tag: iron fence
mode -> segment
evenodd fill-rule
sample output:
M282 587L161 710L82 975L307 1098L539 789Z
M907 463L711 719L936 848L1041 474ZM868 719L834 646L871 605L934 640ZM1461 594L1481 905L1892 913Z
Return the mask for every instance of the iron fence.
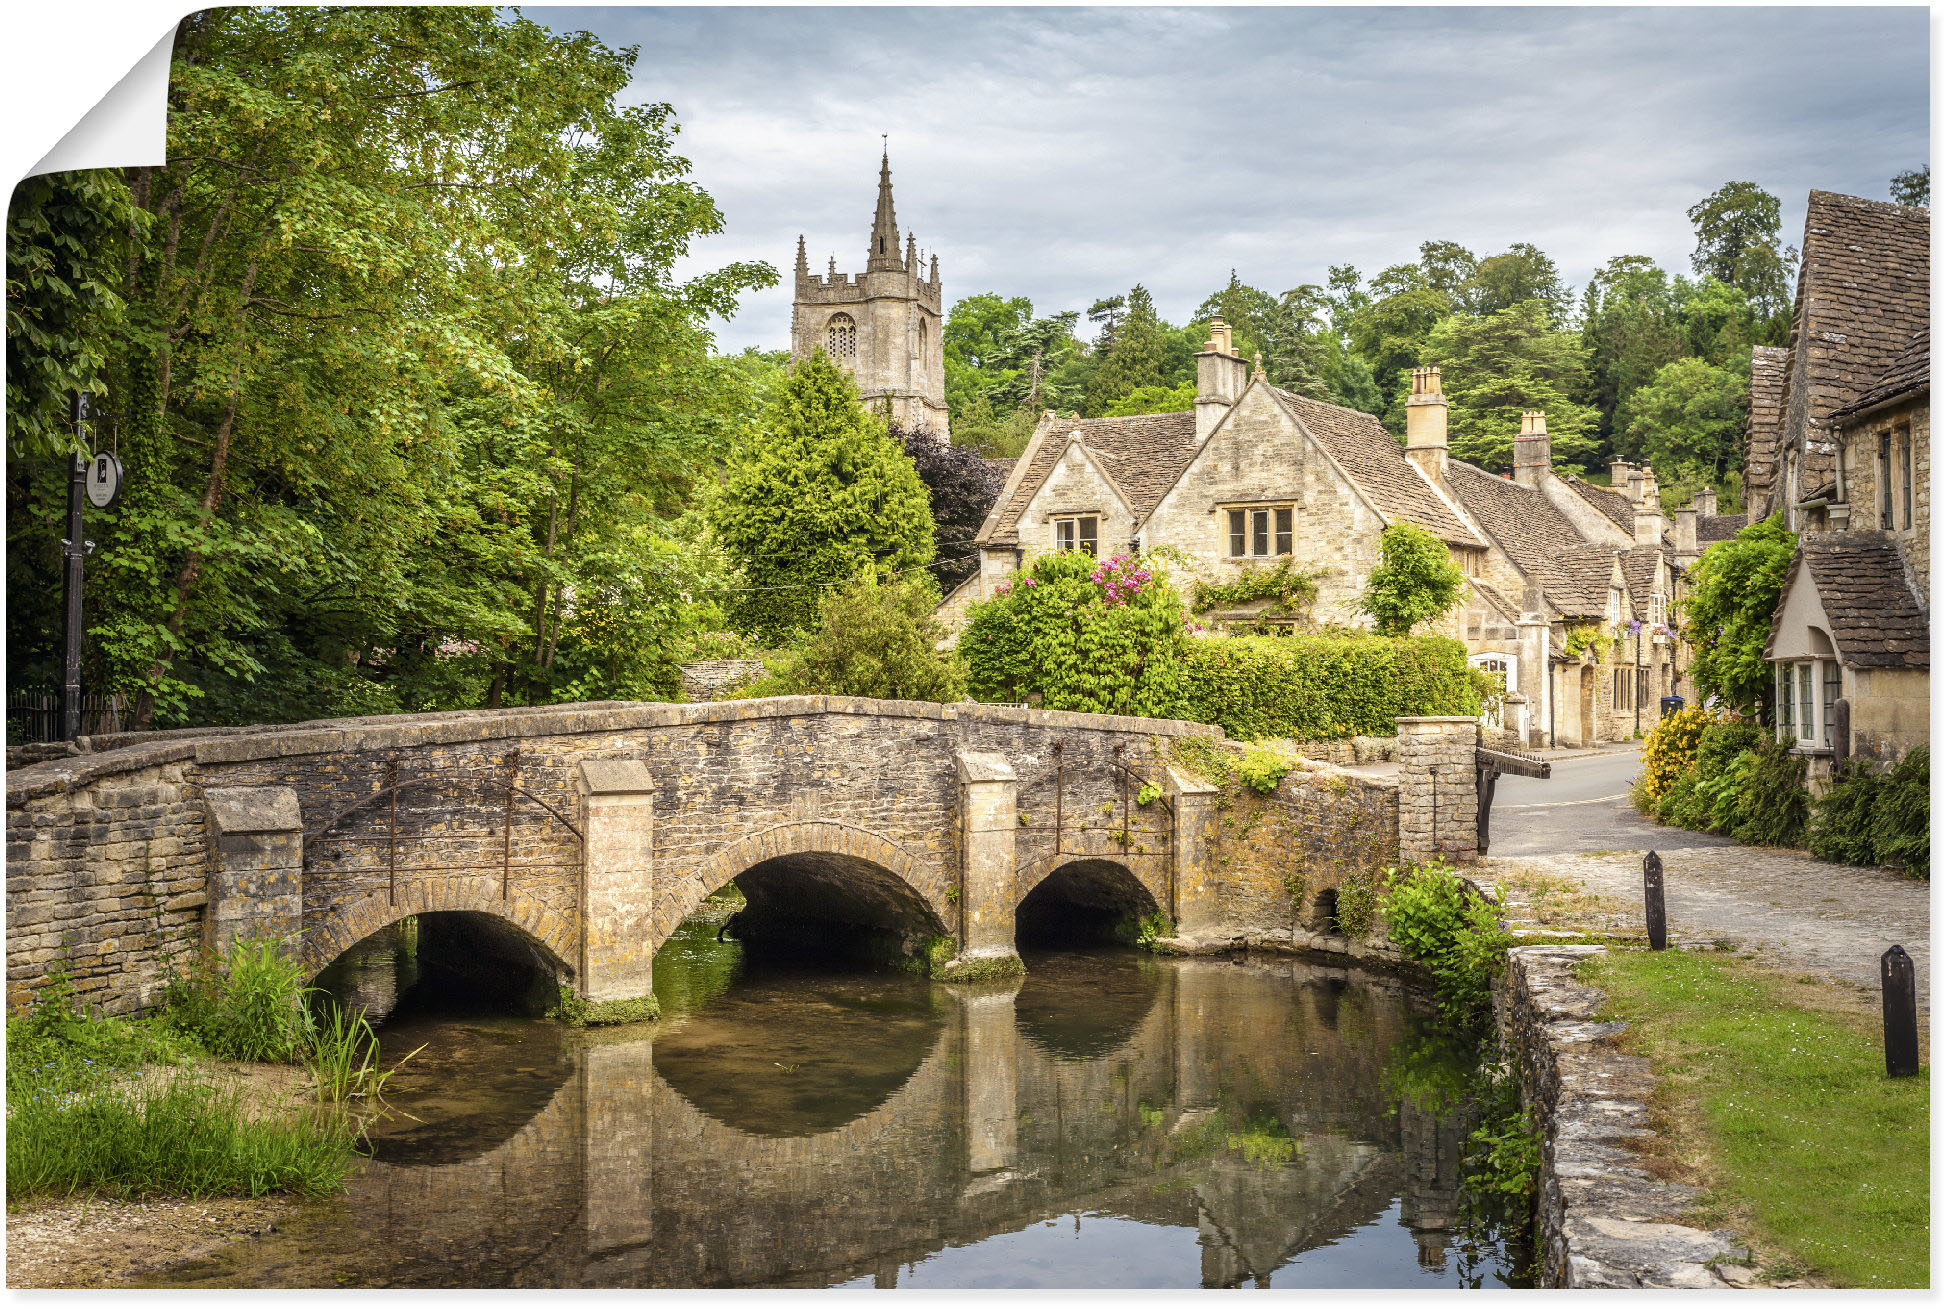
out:
M6 699L6 741L9 746L62 740L62 700L59 688L28 687L8 691ZM123 694L83 694L80 733L87 735L124 731L128 717L128 700Z

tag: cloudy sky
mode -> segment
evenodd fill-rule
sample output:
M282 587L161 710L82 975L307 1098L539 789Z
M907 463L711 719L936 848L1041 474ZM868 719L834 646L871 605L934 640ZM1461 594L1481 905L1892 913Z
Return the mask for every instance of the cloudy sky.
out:
M547 25L641 48L631 99L672 102L684 127L679 144L726 215L726 233L696 246L694 268L765 258L785 275L779 288L752 295L719 336L723 349L787 347L788 279L797 233L807 235L813 268L860 269L874 203L880 135L888 133L900 223L940 257L947 302L984 290L1029 297L1040 312L1079 308L1142 281L1167 319L1182 323L1231 269L1273 295L1350 261L1370 275L1432 239L1456 240L1482 256L1524 239L1549 252L1576 286L1608 256L1637 252L1683 273L1694 242L1684 210L1727 180L1753 180L1781 198L1785 233L1797 243L1810 187L1887 199L1889 178L1929 159L1929 12L1923 8L528 8Z

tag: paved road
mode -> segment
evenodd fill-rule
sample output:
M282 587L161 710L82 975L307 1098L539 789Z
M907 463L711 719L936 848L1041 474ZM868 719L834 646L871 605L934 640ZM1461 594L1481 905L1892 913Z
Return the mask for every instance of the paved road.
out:
M1626 795L1638 768L1638 742L1613 749L1553 756L1551 778L1500 777L1490 818L1492 856L1509 856L1644 849L1673 845L1690 848L1734 845L1726 838L1661 827L1637 814Z
M1609 898L1603 911L1588 911L1584 928L1639 927L1642 852L1654 848L1664 859L1670 932L1690 943L1731 942L1769 961L1871 989L1878 985L1878 957L1892 942L1902 944L1916 961L1921 999L1929 1001L1929 885L1890 871L1827 864L1798 851L1740 846L1726 838L1656 825L1636 814L1625 792L1637 768L1637 743L1618 750L1554 758L1552 779L1501 778L1492 814L1492 846L1485 870L1523 871L1570 880L1584 891Z

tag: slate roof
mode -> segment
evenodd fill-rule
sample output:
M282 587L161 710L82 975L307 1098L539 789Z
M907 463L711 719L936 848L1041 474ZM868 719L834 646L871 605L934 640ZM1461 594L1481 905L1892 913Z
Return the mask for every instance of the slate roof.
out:
M1604 617L1612 581L1613 561L1616 549L1609 546L1589 544L1558 551L1552 566L1561 575L1567 595L1557 596L1548 588L1548 598L1564 617Z
M1192 412L1125 417L1056 420L1041 442L1012 497L1001 510L990 541L1006 541L1014 538L1020 516L1065 452L1070 434L1078 432L1081 445L1092 455L1130 503L1137 524L1144 520L1189 464L1197 448Z
M1631 536L1634 530L1634 514L1632 501L1623 493L1591 483L1573 474L1558 474L1560 478L1576 493Z
M1604 613L1607 594L1606 576L1602 574L1596 588L1589 591L1582 571L1559 569L1560 551L1585 548L1584 538L1539 490L1522 486L1463 461L1451 460L1445 477L1452 493L1521 572L1543 589L1550 604L1564 613L1575 615Z
M1819 191L1809 193L1796 305L1789 339L1790 373L1783 431L1791 443L1814 429L1826 429L1834 412L1848 405L1879 380L1911 341L1913 334L1929 324L1929 210ZM1833 452L1813 449L1803 452L1802 482L1806 484L1827 479L1833 467Z
M1697 543L1730 539L1748 525L1748 514L1697 516Z
M1771 493L1777 476L1777 454L1787 387L1788 350L1781 347L1756 346L1752 352L1748 413L1746 417L1745 488L1749 493L1765 498Z
M1885 534L1873 530L1803 534L1783 589L1785 598L1806 570L1832 626L1831 636L1844 665L1866 668L1928 668L1928 622L1924 611L1911 590L1898 549ZM1768 649L1773 650L1774 632L1772 628Z
M1469 546L1484 546L1475 533L1452 512L1418 468L1404 455L1402 447L1374 416L1306 398L1275 387L1272 392L1293 412L1304 427L1358 485L1387 520L1407 520L1438 535L1443 541Z
M1661 552L1656 547L1635 547L1620 552L1621 566L1627 585L1633 618L1645 621L1648 617L1649 601L1653 591Z
M1833 414L1832 419L1842 419L1904 396L1928 391L1929 380L1928 325L1917 331L1879 377L1859 394L1856 399Z

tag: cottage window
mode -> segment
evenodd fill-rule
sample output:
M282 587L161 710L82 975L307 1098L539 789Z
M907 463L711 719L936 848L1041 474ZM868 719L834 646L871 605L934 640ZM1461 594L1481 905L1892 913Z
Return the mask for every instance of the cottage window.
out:
M1908 425L1899 425L1897 432L1897 447L1899 455L1899 486L1902 503L1901 522L1905 530L1913 527L1913 454L1910 433Z
M1877 463L1877 496L1880 527L1886 531L1894 528L1892 496L1891 436L1886 432L1879 436Z
M1831 658L1777 662L1777 736L1780 741L1806 748L1829 747L1835 740L1835 704L1842 694L1840 662Z
M849 314L839 313L832 316L827 325L826 340L826 352L834 359L854 358L856 354L857 344L855 322Z
M1663 593L1656 591L1650 595L1648 609L1648 620L1650 624L1658 626L1666 624L1666 599Z
M1290 506L1229 510L1229 554L1233 558L1283 556L1291 554L1293 549L1293 510Z
M1098 518L1093 516L1078 516L1071 518L1061 518L1054 521L1056 549L1063 552L1079 551L1097 558L1098 546Z
M1615 668L1612 677L1612 708L1616 711L1632 710L1634 706L1633 694L1636 686L1635 671L1629 668Z
M1835 703L1841 696L1841 667L1837 660L1823 660L1818 662L1821 667L1823 690L1822 715L1822 743L1827 746L1835 746Z

